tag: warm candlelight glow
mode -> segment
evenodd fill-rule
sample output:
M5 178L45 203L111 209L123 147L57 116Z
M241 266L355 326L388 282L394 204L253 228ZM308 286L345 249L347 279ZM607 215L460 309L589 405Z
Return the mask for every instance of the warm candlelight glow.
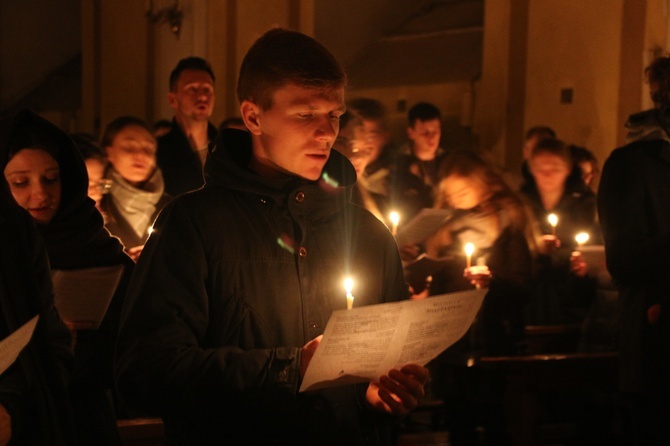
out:
M344 285L346 293L347 304L347 308L348 310L352 309L353 305L354 297L352 294L353 286L353 281L351 278L347 277L344 281Z
M473 243L469 242L465 244L466 262L466 268L470 268L471 266L471 257L475 250L475 247Z
M390 213L390 219L392 223L392 235L396 235L399 222L400 218L400 215L396 212L394 211Z
M548 215L548 220L550 224L552 227L552 235L555 235L555 229L557 225L558 221L558 217L556 216L557 215L552 213Z
M589 234L585 232L581 232L576 235L575 239L578 244L578 246L581 246L589 240Z
M148 235L151 235L152 234L154 230L153 226L150 226L147 231L148 233Z

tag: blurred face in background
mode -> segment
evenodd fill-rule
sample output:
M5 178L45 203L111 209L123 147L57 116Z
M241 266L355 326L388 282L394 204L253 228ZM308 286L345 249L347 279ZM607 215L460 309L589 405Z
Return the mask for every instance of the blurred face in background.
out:
M14 155L7 164L4 171L5 178L8 183L13 197L19 206L27 210L36 222L44 224L49 223L57 212L60 202L62 188L58 163L50 154L41 149L26 148L21 150Z
M417 158L423 161L429 161L435 158L439 146L441 134L441 123L439 119L433 119L425 121L416 120L413 127L408 127L408 136L412 143L412 151Z
M361 124L356 124L350 121L345 128L341 129L334 145L334 148L347 157L355 168L358 179L363 175L367 166L370 162L374 147L367 141L365 127Z
M452 174L442 180L441 185L441 189L445 202L451 207L455 209L461 209L466 210L471 209L477 206L487 199L490 194L488 188L485 184L474 177L468 177Z
M105 148L108 157L108 161L121 176L125 180L133 186L138 186L149 179L154 173L156 166L156 141L152 134L141 126L131 124L120 130L114 138L111 145Z
M96 205L100 203L103 194L102 183L105 166L104 162L98 158L87 158L85 161L89 181L88 186L88 196L96 202Z
M565 186L565 182L571 171L571 166L566 160L559 156L554 154L541 152L534 155L530 160L530 170L535 180L538 190L542 193L555 193L562 192Z

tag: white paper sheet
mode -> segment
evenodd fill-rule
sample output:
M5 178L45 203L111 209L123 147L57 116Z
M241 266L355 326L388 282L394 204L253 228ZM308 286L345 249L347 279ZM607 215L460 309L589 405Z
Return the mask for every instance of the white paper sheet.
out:
M390 370L412 362L423 366L456 342L466 333L476 316L487 290L481 289L430 297L425 299L358 307L348 310L338 310L333 312L326 327L323 338L313 357L305 374L300 391L314 390L339 385L376 380Z
M38 314L0 342L0 374L4 373L14 362L22 350L27 345L31 338L39 318Z
M114 266L74 270L55 270L52 276L55 290L55 305L64 321L73 323L80 322L92 323L92 328L98 328L105 314L117 287L124 269L123 264Z
M396 236L396 242L399 247L420 243L433 234L453 216L454 211L447 209L440 209L424 208L408 222L400 226L399 231Z

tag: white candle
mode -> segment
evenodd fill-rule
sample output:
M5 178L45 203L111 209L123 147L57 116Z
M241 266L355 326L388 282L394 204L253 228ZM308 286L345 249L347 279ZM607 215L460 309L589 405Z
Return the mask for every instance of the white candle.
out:
M390 213L390 219L392 223L392 235L396 235L400 218L399 214L394 211Z
M353 281L351 278L347 277L344 281L344 285L346 293L347 304L347 308L348 310L352 309L353 305L354 297L352 294L353 286Z
M466 268L470 268L471 266L471 257L475 250L475 247L473 243L468 242L467 244L466 242L464 249L465 249L466 257Z
M558 221L558 217L556 216L557 215L552 213L548 215L548 220L550 224L552 227L552 235L555 235L555 232Z

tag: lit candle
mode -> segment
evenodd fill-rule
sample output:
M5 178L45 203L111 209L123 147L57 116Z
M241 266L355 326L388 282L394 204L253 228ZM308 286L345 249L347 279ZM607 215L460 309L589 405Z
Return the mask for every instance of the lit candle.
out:
M589 234L585 232L581 232L576 235L575 239L578 244L578 247L580 247L589 240Z
M344 286L346 291L347 307L348 310L352 309L353 305L354 297L352 294L353 286L353 281L351 278L347 277L344 281Z
M550 224L552 227L552 235L554 235L555 237L556 228L558 221L558 217L556 216L557 215L552 213L548 215L548 220Z
M470 268L471 266L471 257L475 250L475 247L473 243L469 242L465 244L466 262L466 268Z
M395 236L397 232L399 222L400 218L399 214L394 211L390 213L390 219L392 223L392 235Z

